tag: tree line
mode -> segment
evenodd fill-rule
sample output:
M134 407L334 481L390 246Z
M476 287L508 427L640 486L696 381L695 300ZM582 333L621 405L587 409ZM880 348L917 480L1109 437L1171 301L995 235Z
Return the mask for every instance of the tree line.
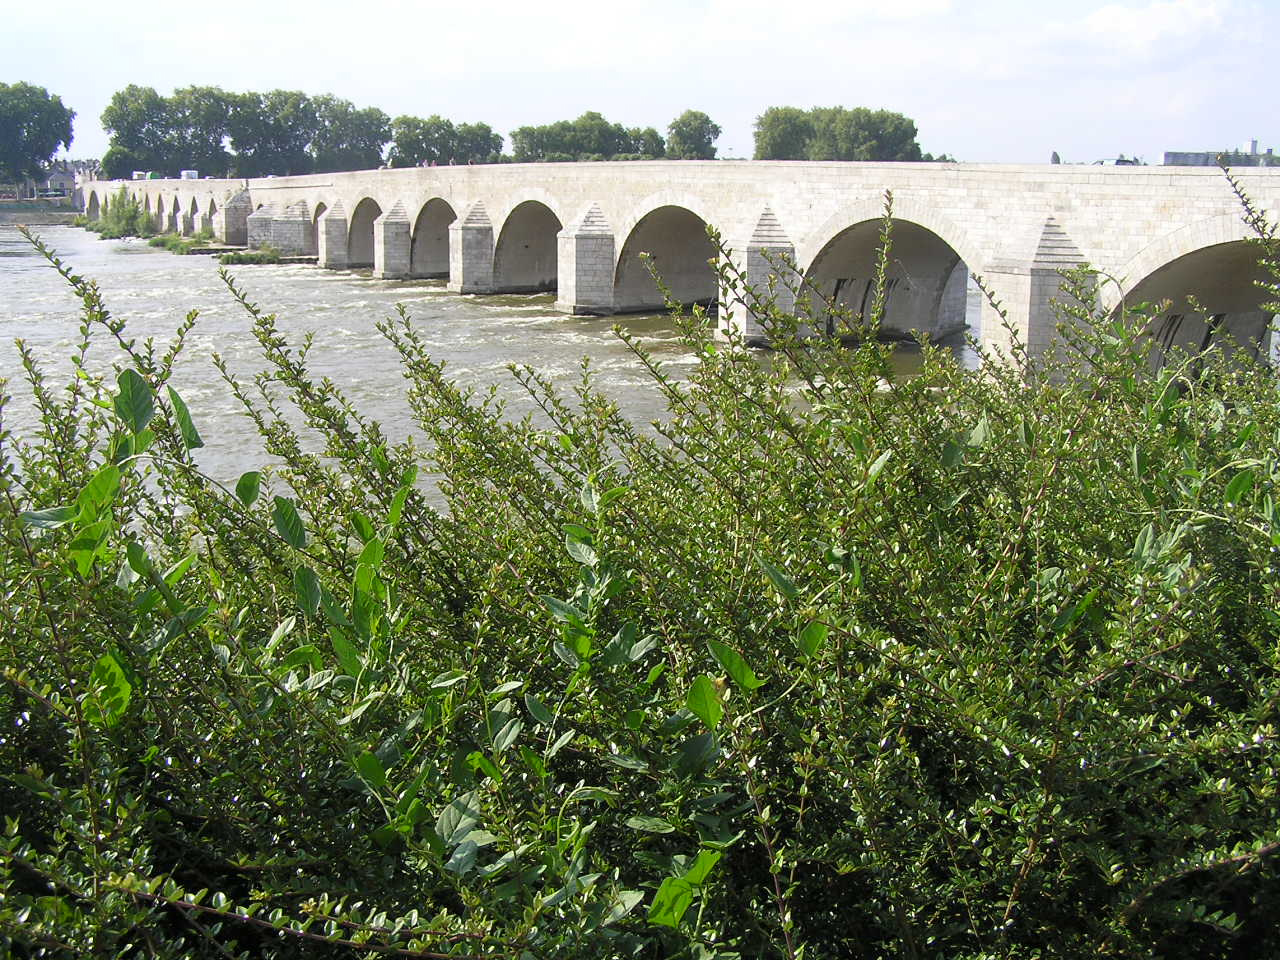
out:
M656 159L715 159L721 128L703 111L687 110L668 124L665 138L655 127L626 127L590 110L573 120L519 127L510 133L511 153L503 153L504 138L484 122L456 123L439 115L390 117L377 107L359 107L340 97L283 90L238 93L211 86L187 86L165 97L151 87L130 85L115 93L100 118L111 139L101 167L108 178L128 178L137 169L174 177L186 168L213 177L252 177L436 164ZM771 106L756 118L754 158L770 160L921 161L953 159L921 151L914 121L900 113L867 108ZM41 87L0 84L0 176L11 179L37 176L58 149L70 146L74 113Z
M426 121L406 115L393 119L376 107L360 108L340 97L283 90L236 93L213 87L194 86L178 89L167 98L152 88L131 85L116 93L102 115L103 126L111 136L111 144L102 162L106 177L127 179L133 170L149 170L175 177L181 169L197 169L202 175L247 177L331 172L381 167L388 143L396 166L431 161L483 162L497 158L503 140L484 123L454 125L435 116Z

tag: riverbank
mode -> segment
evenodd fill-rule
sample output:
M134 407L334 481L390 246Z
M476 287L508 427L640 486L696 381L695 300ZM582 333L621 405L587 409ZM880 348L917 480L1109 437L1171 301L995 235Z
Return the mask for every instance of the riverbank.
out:
M75 211L59 212L47 210L0 210L0 225L19 225L36 226L59 225L71 225L77 215Z

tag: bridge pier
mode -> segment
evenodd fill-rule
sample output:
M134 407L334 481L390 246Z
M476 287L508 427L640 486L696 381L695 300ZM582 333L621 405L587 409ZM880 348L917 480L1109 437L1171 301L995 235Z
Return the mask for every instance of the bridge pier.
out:
M411 229L408 216L402 203L398 202L378 218L373 223L374 255L373 277L381 279L404 279L410 277L411 263Z
M614 312L614 262L615 240L611 227L597 204L593 203L584 216L557 233L557 295L556 308L572 315L608 316Z
M188 210L178 209L176 216L176 224L178 233L182 236L187 237L191 236L195 233L194 220L194 215Z
M247 190L241 190L213 214L213 229L215 238L227 245L247 245L247 217L252 211L252 203Z
M196 234L213 232L213 218L207 211L199 212L193 217L193 229Z
M342 200L335 200L332 204L321 216L317 224L318 265L330 269L346 269L348 265L348 222Z
M447 290L459 293L491 293L493 288L494 231L483 202L475 201L464 216L449 225L450 268Z
M273 204L268 204L260 207L246 218L247 246L253 249L259 249L272 243L272 224L277 212Z
M299 201L288 206L282 214L272 218L270 225L270 244L284 256L307 256L315 254L315 232L307 201Z
M989 301L984 299L982 310L982 344L1012 361L1011 334L1023 344L1029 357L1039 357L1059 340L1057 329L1058 318L1052 302L1068 300L1061 272L1083 264L1085 258L1054 217L1050 216L1045 220L1033 258L1027 262L996 261L986 267L984 278L1003 306L1007 316L1003 320Z
M769 340L769 334L762 322L765 310L771 305L785 315L795 310L795 290L802 279L794 270L795 248L771 209L766 206L751 235L744 243L736 244L727 251L736 273L740 274L743 288L736 290L721 287L719 332L723 337L734 331L751 344Z

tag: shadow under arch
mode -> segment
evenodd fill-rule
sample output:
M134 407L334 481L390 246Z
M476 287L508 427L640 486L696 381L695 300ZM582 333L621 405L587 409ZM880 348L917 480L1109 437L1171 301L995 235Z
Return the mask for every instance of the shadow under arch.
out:
M952 243L929 227L897 215L896 209L891 226L882 315L878 333L883 339L908 339L917 331L936 341L963 332L969 324L968 295L970 265ZM816 251L803 274L809 317L816 328L835 334L840 323L857 322L871 314L877 294L877 274L883 219L879 216L850 223L833 235Z
M101 216L102 210L96 191L90 191L85 206L85 215L90 220L97 220Z
M554 291L557 287L557 235L563 226L559 217L542 201L529 200L517 204L507 216L495 244L494 257L494 289L503 292L537 292Z
M675 300L685 306L696 304L713 305L718 299L718 278L712 263L718 255L717 249L707 235L707 222L685 206L666 204L650 210L638 219L627 234L619 255L614 275L615 313L631 313L658 310L665 306L665 300L641 254L648 253L657 272Z
M355 207L351 216L348 234L348 266L352 268L372 267L374 263L374 235L373 231L374 221L384 213L379 204L371 198L365 196Z
M1272 348L1271 328L1276 314L1264 306L1276 299L1259 285L1278 281L1259 261L1261 247L1245 238L1210 244L1181 254L1132 283L1121 284L1122 297L1113 309L1144 304L1154 305L1147 329L1156 342L1158 363L1175 350L1194 355L1215 347L1231 354L1243 350L1249 357L1267 356Z
M448 278L450 273L449 262L449 227L457 218L456 212L448 202L438 196L427 200L418 212L413 225L410 255L410 276L417 278Z

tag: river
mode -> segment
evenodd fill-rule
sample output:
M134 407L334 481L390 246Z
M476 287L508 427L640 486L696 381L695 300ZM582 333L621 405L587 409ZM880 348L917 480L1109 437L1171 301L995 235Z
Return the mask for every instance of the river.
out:
M588 356L601 384L628 416L642 423L662 417L666 408L647 374L611 329L619 321L677 376L697 362L680 342L674 325L667 316L568 317L554 309L554 295L463 296L447 292L442 281L381 281L357 272L334 272L307 265L231 267L252 302L277 315L281 333L296 343L310 330L317 334L309 362L314 375L332 378L363 412L381 421L393 440L413 432L397 356L374 326L403 303L418 325L429 348L458 381L481 388L497 384L518 415L530 407L506 366L525 363L568 384L576 375L581 359ZM268 462L260 443L211 361L217 351L237 374L250 375L263 367L249 318L221 281L215 259L205 256L177 256L134 240L104 240L77 228L50 225L36 230L78 274L95 279L112 314L127 321L130 336L167 341L190 308L201 312L174 377L174 385L187 402L207 446L197 452L201 469L223 482ZM77 334L79 304L70 287L12 227L0 227L0 373L14 399L5 411L5 428L22 435L36 426L13 340L23 338L47 367L53 384L65 382ZM104 371L117 356L101 333L90 365ZM911 367L910 350L903 350L903 369Z

